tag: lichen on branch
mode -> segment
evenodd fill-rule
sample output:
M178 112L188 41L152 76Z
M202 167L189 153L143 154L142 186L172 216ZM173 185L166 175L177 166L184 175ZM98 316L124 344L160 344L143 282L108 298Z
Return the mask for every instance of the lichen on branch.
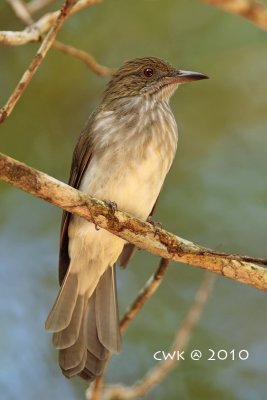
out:
M32 168L18 161L0 153L0 179L17 187L29 193L94 223L98 226L109 231L114 234L137 246L165 259L181 262L199 267L265 291L267 290L267 270L258 264L267 264L267 260L244 256L219 253L195 244L179 237L163 229L156 228L148 222L142 221L124 212L112 209L105 202L92 197L57 180L42 172Z

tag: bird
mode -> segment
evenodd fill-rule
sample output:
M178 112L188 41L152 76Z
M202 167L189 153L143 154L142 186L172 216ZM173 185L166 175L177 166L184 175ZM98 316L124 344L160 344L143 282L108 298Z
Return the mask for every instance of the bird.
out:
M152 213L164 181L173 161L176 151L178 139L177 125L169 104L170 99L179 85L208 78L205 74L177 69L161 59L154 57L143 57L127 61L114 73L105 90L101 103L90 116L80 135L73 154L69 181L69 185L99 199L114 203L118 209L146 221ZM78 376L90 383L98 376L102 374L111 355L120 351L121 343L116 283L116 272L115 268L118 263L125 267L134 251L133 245L103 229L97 229L94 224L68 212L63 212L60 240L59 263L59 293L45 323L46 329L53 333L53 344L59 351L59 364L63 374L68 378Z

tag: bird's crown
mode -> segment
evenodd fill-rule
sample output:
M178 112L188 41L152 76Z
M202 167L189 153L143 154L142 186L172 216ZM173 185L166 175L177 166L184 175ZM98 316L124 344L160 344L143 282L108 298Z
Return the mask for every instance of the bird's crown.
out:
M156 57L146 57L144 58L138 58L125 62L113 75L106 89L104 96L104 101L123 97L134 96L138 96L147 91L153 87L153 83L158 82L165 76L175 73L176 69L166 62Z

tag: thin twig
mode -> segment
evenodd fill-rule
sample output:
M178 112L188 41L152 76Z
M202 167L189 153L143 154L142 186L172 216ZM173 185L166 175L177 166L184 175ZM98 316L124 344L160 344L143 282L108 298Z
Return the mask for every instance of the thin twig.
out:
M103 385L104 381L103 375L99 376L98 376L93 384L94 385L90 385L86 392L86 399L88 395L90 399L91 400L101 400L102 398Z
M224 10L233 14L241 16L249 20L255 24L262 29L267 30L267 8L258 1L254 0L200 0L203 2L220 8Z
M193 303L181 325L177 330L173 343L168 352L172 354L178 350L181 352L186 350L187 346L195 328L203 312L214 285L215 280L215 276L210 274L206 274L201 285L196 294ZM144 378L133 387L138 396L143 396L156 385L160 383L172 369L177 367L181 359L178 360L174 357L160 362L146 374Z
M261 290L267 291L267 270L255 264L258 263L267 265L267 259L250 258L254 263L244 262L242 256L214 252L177 236L162 229L155 228L152 224L140 220L124 212L113 210L104 202L83 193L47 175L20 162L0 153L0 179L13 185L35 196L45 200L85 219L137 246L160 257L193 265L246 284Z
M100 65L92 55L87 52L82 50L55 40L52 45L52 47L66 54L74 57L79 59L87 65L87 67L100 76L111 76L115 69L110 68ZM23 22L28 26L34 22L30 13L27 8L25 3L21 0L7 0L14 12L17 17Z
M55 2L55 0L31 0L30 2L26 4L26 6L28 10L31 14L33 14L39 11L43 8Z
M4 121L11 113L21 96L39 67L51 46L58 32L69 15L71 10L75 4L77 0L66 0L62 8L54 25L48 33L42 43L35 56L11 95L6 104L0 111L0 123Z
M174 340L167 353L173 356L158 362L158 364L151 368L143 378L132 386L116 385L107 385L103 390L100 398L104 400L113 400L117 399L124 400L139 398L144 396L152 389L166 378L167 374L180 365L181 358L177 359L175 356L175 352L179 351L181 353L185 351L205 307L214 285L214 276L207 273L202 283L195 296L193 303L181 325L178 328ZM90 390L88 390L86 394L88 399L92 400Z
M24 25L30 25L34 23L29 11L26 6L26 5L23 0L6 0L7 2L13 10L18 19L19 19L26 24Z
M46 32L54 25L60 14L60 11L55 11L46 14L39 19L38 21L21 31L0 31L0 44L5 45L10 45L14 46L21 45L32 42L38 42L41 36ZM70 16L76 13L89 6L100 3L103 0L79 0L74 6L68 14Z
M122 333L125 331L129 324L136 316L140 311L143 306L155 292L158 288L161 283L168 268L169 264L169 260L162 258L158 267L154 274L151 276L137 296L136 298L123 317L120 322L120 329Z
M24 90L27 86L32 77L39 65L38 65L37 61L41 63L43 57L39 58L40 55L45 54L44 49L44 42L43 42L34 59L29 67L24 74L19 83L11 95L8 101L4 107L0 111L0 123L2 122L9 116ZM103 76L110 76L115 70L100 65L96 61L90 54L86 52L64 44L53 39L52 40L52 45L50 42L49 45L65 53L73 56L85 62L88 67L97 74ZM14 11L17 17L27 24L33 19L30 14L22 0L7 0ZM72 7L69 12L71 14ZM90 0L91 5L93 0ZM86 4L89 4L88 0ZM47 40L47 37L44 39Z
M85 63L90 69L98 75L101 76L111 76L115 69L113 69L103 66L98 63L97 62L94 57L87 52L69 45L67 45L56 40L53 44L53 48L54 48L68 55L70 55L79 59Z
M219 7L224 10L234 14L239 15L249 20L266 31L267 27L267 8L255 1L249 0L201 0L202 2ZM14 31L0 31L0 44L11 45L22 45L31 42L35 42L39 40L40 36L48 30L53 24L57 18L59 11L55 11L47 14L42 17L38 21L22 31L12 32ZM73 8L71 15L90 5L101 2L103 0L79 0L75 7ZM27 8L31 11L32 11L32 8Z

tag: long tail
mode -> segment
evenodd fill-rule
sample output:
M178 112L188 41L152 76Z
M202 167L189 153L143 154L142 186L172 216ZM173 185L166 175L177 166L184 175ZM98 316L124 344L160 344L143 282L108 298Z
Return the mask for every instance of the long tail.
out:
M59 364L64 375L69 378L78 375L87 381L91 381L102 373L111 354L120 350L120 339L117 298L115 266L107 268L96 285L95 289L91 295L87 293L79 293L79 277L77 273L72 273L70 267L66 275L55 303L48 317L45 325L46 329L53 332L53 344L59 351Z

